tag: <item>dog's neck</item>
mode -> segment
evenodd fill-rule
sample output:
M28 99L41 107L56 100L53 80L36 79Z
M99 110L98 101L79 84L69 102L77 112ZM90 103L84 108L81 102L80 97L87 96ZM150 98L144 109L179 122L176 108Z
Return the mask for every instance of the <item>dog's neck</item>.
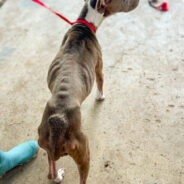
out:
M94 25L96 28L97 29L100 25L104 18L103 14L98 12L96 7L97 7L98 0L89 0L84 6L80 15L78 19L81 19L86 21Z

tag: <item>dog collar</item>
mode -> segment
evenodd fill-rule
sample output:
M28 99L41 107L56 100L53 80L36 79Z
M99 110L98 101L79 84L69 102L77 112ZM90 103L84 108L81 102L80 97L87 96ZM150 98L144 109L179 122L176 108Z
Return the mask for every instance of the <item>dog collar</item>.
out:
M74 22L72 22L65 17L61 14L52 9L47 6L42 2L39 0L31 0L34 2L42 6L47 9L53 13L58 16L66 22L71 25L78 23L82 23L86 25L95 33L96 33L96 29L95 26L88 22L88 21L80 19Z
M73 23L73 24L77 23L81 23L86 25L95 33L96 33L96 29L94 25L85 20L80 19L74 22Z

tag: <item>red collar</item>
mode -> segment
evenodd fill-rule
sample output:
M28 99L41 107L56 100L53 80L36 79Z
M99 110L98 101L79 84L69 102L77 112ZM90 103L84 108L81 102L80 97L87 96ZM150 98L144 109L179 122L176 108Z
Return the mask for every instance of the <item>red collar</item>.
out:
M74 22L73 23L73 24L77 23L81 23L86 25L95 33L96 33L96 29L94 25L85 20L80 19Z
M94 25L85 20L80 19L74 22L69 21L67 18L55 11L50 8L40 1L38 0L31 0L34 2L44 7L49 10L53 13L55 14L65 21L71 25L78 23L82 23L86 25L92 30L93 30L94 33L96 33L96 29Z

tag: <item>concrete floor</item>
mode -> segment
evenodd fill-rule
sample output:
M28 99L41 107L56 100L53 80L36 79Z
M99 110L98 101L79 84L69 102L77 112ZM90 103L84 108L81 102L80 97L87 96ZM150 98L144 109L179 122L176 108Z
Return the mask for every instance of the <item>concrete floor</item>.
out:
M118 14L104 21L97 34L102 47L104 57L105 91L106 99L102 104L95 103L95 88L82 107L82 113L83 129L89 138L91 153L91 167L87 184L97 183L104 184L110 183L121 184L184 184L184 15L183 11L184 1L178 0L169 0L170 11L166 13L159 12L149 7L146 0L142 0L136 10L128 14ZM41 120L43 110L46 102L50 96L46 81L48 67L57 52L65 33L70 26L41 7L27 0L8 0L0 9L0 84L1 88L0 95L0 149L6 151L18 144L31 139L37 139L37 128ZM4 179L0 180L0 184L50 184L46 176L48 171L47 156L42 149L39 156L34 160L26 165L15 170L7 175ZM70 19L75 20L83 4L83 0L57 1L45 0L45 2L55 9L60 11ZM71 184L78 183L79 178L76 166L70 158L66 156L57 163L58 168L65 168L64 184Z

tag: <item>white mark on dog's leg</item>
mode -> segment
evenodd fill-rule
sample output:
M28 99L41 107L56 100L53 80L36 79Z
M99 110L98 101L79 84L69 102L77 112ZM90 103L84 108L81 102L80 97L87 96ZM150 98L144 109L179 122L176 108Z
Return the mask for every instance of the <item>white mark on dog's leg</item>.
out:
M54 181L54 182L59 183L63 180L64 170L63 168L62 168L58 170L57 177Z
M97 88L97 91L96 100L101 101L105 99L105 97Z

